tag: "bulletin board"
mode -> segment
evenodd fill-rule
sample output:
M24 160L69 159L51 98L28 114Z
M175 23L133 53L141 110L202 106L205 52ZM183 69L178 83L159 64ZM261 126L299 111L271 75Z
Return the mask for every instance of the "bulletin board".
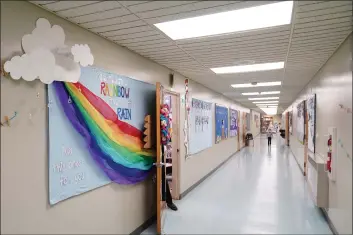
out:
M249 131L250 131L250 121L251 123L250 113L246 113L245 115L246 121L246 130Z
M316 125L316 94L312 94L306 101L306 106L308 122L308 150L314 153L315 153L315 149Z
M233 109L229 109L230 115L230 129L229 133L230 137L234 137L238 135L238 111Z
M152 120L155 120L155 86L126 77L118 75L93 67L86 67L81 69L81 75L79 83L71 83L55 82L48 85L49 119L49 200L51 205L71 197L75 196L113 182L121 184L136 184L146 179L151 171L155 155L154 151L143 150L143 141L144 119L146 115L151 115Z
M216 139L216 143L218 143L228 138L228 118L229 120L228 113L228 108L216 104L215 107L215 121Z
M212 128L213 120L212 103L192 98L192 101L190 114L189 137L189 155L194 154L208 148L212 146Z
M297 137L299 142L303 144L304 144L304 139L305 129L304 131L305 125L305 101L303 101L297 105L297 112L296 127Z

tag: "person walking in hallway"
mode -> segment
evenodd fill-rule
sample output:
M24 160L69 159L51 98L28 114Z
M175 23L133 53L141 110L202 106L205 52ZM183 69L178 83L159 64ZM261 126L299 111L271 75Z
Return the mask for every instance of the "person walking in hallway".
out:
M268 142L268 146L271 146L271 141L273 136L273 132L271 128L268 128L267 133Z

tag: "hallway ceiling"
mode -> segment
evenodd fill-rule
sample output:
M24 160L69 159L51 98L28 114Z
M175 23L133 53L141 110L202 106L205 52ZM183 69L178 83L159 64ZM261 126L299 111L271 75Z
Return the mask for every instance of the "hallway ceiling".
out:
M173 41L153 24L174 20L251 7L279 1L30 1L43 8L82 27L171 69L216 91L223 94L247 107L259 110L248 98L254 96L242 96L242 92L269 91L280 91L278 114L287 108L311 79L352 31L352 1L295 1L291 24L262 29L197 38L179 40ZM209 68L228 66L276 62L285 61L285 69L257 72L217 75ZM282 81L282 85L276 87L232 88L230 84L256 82L269 82L271 81ZM277 95L264 95L260 97L273 96Z

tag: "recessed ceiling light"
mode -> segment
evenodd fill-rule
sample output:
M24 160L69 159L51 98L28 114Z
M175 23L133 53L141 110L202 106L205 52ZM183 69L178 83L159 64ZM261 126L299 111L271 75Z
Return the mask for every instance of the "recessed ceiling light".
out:
M235 32L257 29L290 24L292 15L293 1L285 1L281 2L269 4L247 8L224 12L212 14L189 18L153 24L173 40L192 38L206 36Z
M271 91L267 92L251 92L243 93L241 94L245 96L252 95L263 95L276 94L280 94L280 91Z
M263 95L276 94L280 94L280 91L269 91L267 92L262 92L259 94Z
M231 66L225 67L211 68L212 71L217 74L239 73L251 72L260 71L264 71L280 69L284 68L284 62L272 62L274 63L269 63L255 64L247 65Z
M278 97L259 97L255 98L248 98L248 100L275 100L280 98Z
M237 84L232 84L231 86L234 88L241 88L254 87L271 86L276 86L281 85L281 81L277 81L275 82L265 82L255 83L251 84L253 83Z
M257 104L268 104L273 103L277 103L280 101L257 101L252 103Z
M265 106L256 106L261 109L262 108L276 108L279 106L275 105L269 105Z
M273 115L277 114L277 107L273 108L260 108L268 115Z
M261 93L257 92L249 92L247 93L243 93L241 94L246 96L247 95L258 95Z

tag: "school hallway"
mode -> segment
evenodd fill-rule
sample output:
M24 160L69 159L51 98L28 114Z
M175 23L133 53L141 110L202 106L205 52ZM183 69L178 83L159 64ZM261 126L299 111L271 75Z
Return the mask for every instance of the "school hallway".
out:
M273 137L271 149L267 145L267 138L264 134L255 138L254 147L245 147L213 174L181 200L174 203L180 208L177 212L166 210L162 222L164 234L297 234L332 234L330 229L321 211L315 207L308 190L305 179L293 156L288 148L283 146L282 138L278 135ZM155 229L154 224L142 234L153 234Z

